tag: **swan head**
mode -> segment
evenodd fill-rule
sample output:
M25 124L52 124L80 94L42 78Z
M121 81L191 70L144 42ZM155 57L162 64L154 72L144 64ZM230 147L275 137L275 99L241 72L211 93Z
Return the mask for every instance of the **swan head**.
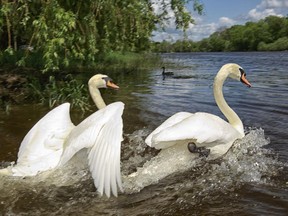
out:
M229 74L227 75L231 78L240 81L246 85L246 86L250 87L252 86L248 80L246 78L246 74L243 68L237 64L233 63L229 63L222 66L221 71L224 71Z
M106 88L117 89L115 90L119 89L119 85L118 87L109 76L102 74L97 74L90 78L90 79L88 83L89 86L92 86L98 88Z

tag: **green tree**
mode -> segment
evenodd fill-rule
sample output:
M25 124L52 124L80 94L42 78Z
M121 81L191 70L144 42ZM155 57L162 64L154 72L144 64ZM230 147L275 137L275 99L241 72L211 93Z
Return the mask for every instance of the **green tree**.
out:
M285 29L285 24L287 26L286 20L281 17L275 16L269 16L264 19L264 22L268 24L268 30L272 37L272 40L276 40L281 37L286 36L288 35L283 35L283 33L286 34L281 30L284 29ZM286 26L286 30L287 28Z
M207 49L209 49L206 51L216 51L216 52L220 51L224 51L225 49L225 42L226 42L224 38L222 36L221 32L216 32L212 34L209 38L209 45Z
M244 25L235 25L231 27L220 32L213 33L210 37L199 42L200 46L200 50L205 51L240 51L273 50L286 50L285 42L288 34L288 18L271 16L257 22L248 22ZM282 44L282 46L279 45Z
M5 50L9 55L16 56L16 60L18 65L24 66L29 64L36 55L39 60L37 63L44 71L53 70L58 70L61 68L73 67L92 66L103 59L106 55L112 52L140 52L150 50L150 38L153 30L159 27L163 27L168 17L168 10L171 8L175 15L175 22L176 28L185 31L193 21L192 16L185 7L190 0L176 0L153 2L149 0L87 0L83 1L65 0L43 0L39 1L15 0L1 0L0 13L0 23L1 51ZM195 10L201 14L203 7L198 0L193 0ZM19 59L16 52L20 45L26 45L26 49ZM153 4L157 3L161 13L157 13L153 9Z

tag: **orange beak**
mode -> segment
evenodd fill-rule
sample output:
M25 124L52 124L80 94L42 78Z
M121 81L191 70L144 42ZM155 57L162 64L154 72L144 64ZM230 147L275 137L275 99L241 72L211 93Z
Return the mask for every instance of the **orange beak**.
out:
M112 81L108 80L107 83L107 87L112 88L110 89L118 90L120 87L113 83Z
M240 80L240 81L250 88L251 86L252 88L252 86L246 78L246 74L244 73L242 73Z

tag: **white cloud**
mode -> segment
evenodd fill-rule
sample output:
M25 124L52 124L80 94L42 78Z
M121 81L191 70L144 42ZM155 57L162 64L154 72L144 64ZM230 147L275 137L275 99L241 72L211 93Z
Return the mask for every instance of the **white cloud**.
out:
M195 24L190 24L188 29L186 31L186 35L189 40L198 41L204 38L206 38L214 32L220 29L226 28L231 26L235 24L236 23L233 19L226 17L221 17L218 21L217 23L204 23L203 18L204 17L197 15L199 14L194 14L193 17ZM152 40L158 42L164 41L174 42L178 40L180 40L184 38L184 33L181 31L176 29L174 22L174 13L169 10L168 13L167 18L169 15L170 19L165 23L165 31L159 31L161 30L155 31L153 33ZM156 2L153 6L155 13L159 13L163 12L160 7Z
M236 23L236 21L227 17L220 17L217 23L214 22L205 24L199 17L194 19L196 19L196 24L190 24L188 29L186 31L186 35L189 40L198 41L204 38L208 37L217 30L230 27ZM155 41L160 42L164 40L166 41L173 42L180 40L184 38L184 34L183 32L179 30L175 30L174 28L168 28L164 32L154 31L153 34L152 40Z
M190 39L194 41L198 41L204 38L206 38L210 36L213 33L220 29L224 29L230 27L235 24L236 24L236 21L230 18L226 17L220 17L218 21L206 24L201 20L200 20L199 24L191 25L187 32L188 34L188 39Z
M196 14L193 15L196 24L190 24L187 33L186 31L189 40L198 41L208 37L217 30L227 28L233 25L238 24L243 24L249 21L257 21L271 15L278 16L287 16L288 12L288 0L262 0L260 4L257 5L249 11L248 10L246 15L238 15L238 17L231 18L229 17L221 17L217 20L213 22L209 23L205 23L204 17L200 16ZM166 23L167 30L166 28L165 32L154 31L153 34L152 40L157 41L162 41L164 40L174 42L179 39L183 39L184 35L180 30L175 30L174 19L174 13L169 9L168 14L171 22ZM154 4L154 10L160 13L161 12L159 7L157 7L157 3ZM166 2L169 0L163 0ZM154 2L159 2L158 0Z
M207 37L217 30L218 27L217 24L213 23L208 23L210 24L201 24L197 25L197 24L193 26L187 30L188 39L190 39L194 41L198 41L202 39Z
M255 21L257 21L271 15L277 16L281 16L278 14L277 14L275 10L271 8L272 9L266 9L262 11L260 11L255 8L255 9L250 10L248 13L248 20Z
M288 0L262 0L262 2L253 9L248 12L247 19L253 21L257 21L271 15L278 16L282 17L282 16L286 15L285 12L287 13L288 5Z
M236 21L230 18L226 17L221 17L219 20L219 24L222 26L228 26L226 27L230 26L229 27L235 24L236 22Z
M262 0L262 2L256 7L260 9L262 8L266 9L273 8L271 9L278 8L288 8L288 0Z

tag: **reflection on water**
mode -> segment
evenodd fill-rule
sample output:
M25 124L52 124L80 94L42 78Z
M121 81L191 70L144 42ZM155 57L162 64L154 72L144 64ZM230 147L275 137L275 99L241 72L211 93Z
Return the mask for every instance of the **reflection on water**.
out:
M108 103L119 100L126 104L123 117L125 138L122 147L122 169L125 193L116 198L109 199L101 198L97 195L83 155L85 151L81 152L63 169L40 174L36 177L23 179L0 176L0 213L6 215L40 215L100 215L104 214L113 215L224 215L230 214L247 215L284 215L288 212L287 165L288 156L287 143L287 121L288 53L284 52L274 53L203 53L169 54L163 55L164 61L172 67L175 76L189 76L188 79L161 78L161 66L151 71L138 71L131 73L116 73L109 74L121 88L118 92L103 90L103 96ZM221 66L229 62L236 62L244 68L253 87L249 89L240 83L232 81L225 83L224 96L243 121L247 135L241 140L236 142L231 150L220 160L209 162L199 159L183 163L179 160L180 155L162 155L144 144L144 140L151 131L168 117L177 112L182 111L196 112L201 111L209 112L223 117L214 102L212 91L213 78ZM4 165L16 159L18 148L22 138L37 120L47 112L45 108L35 105L13 107L10 116L0 112L0 126L1 142L0 161ZM86 117L72 110L72 120L77 123ZM142 172L149 166L155 167L156 173ZM128 175L137 171L137 174Z

